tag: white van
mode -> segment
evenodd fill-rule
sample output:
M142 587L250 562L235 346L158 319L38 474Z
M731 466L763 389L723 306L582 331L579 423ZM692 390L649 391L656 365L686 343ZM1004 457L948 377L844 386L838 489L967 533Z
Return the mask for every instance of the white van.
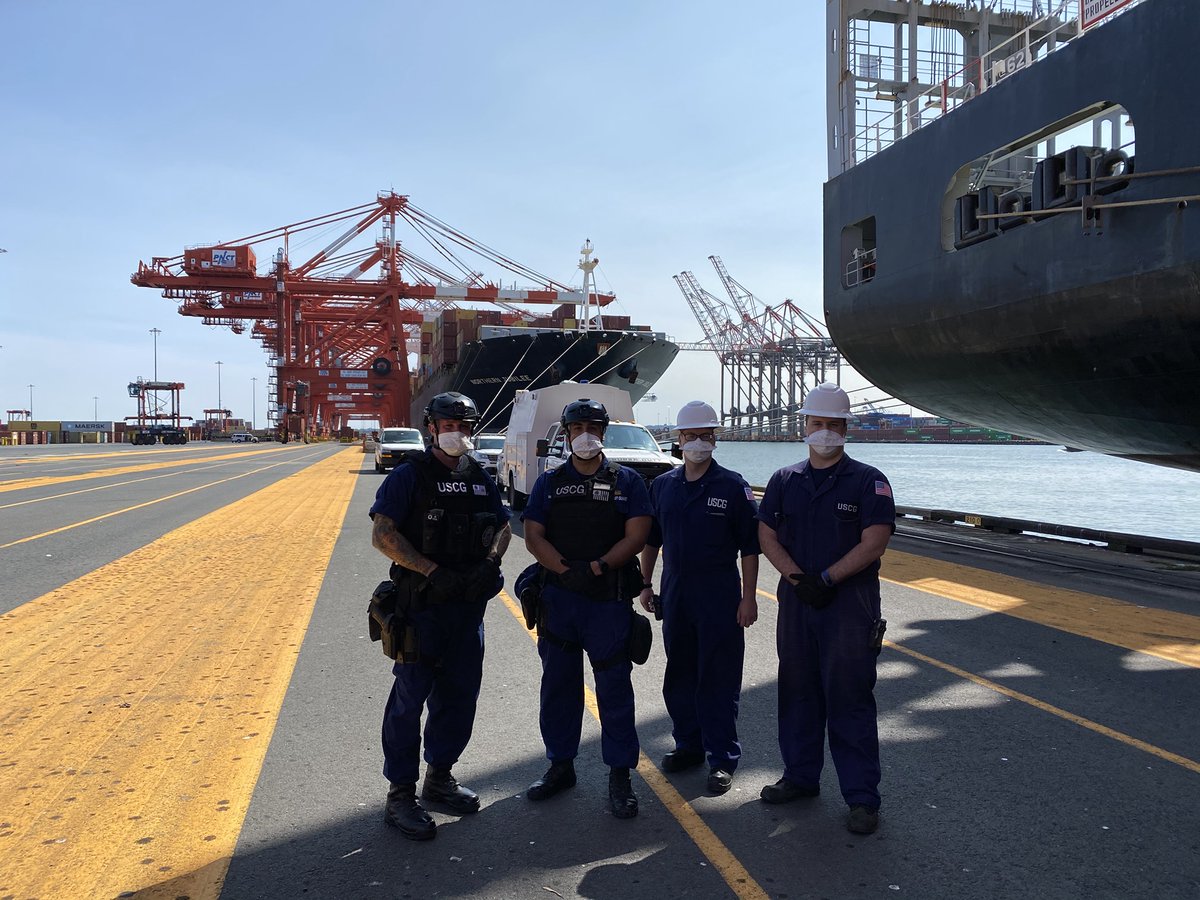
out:
M518 510L522 507L538 476L565 463L570 453L560 421L564 406L575 400L589 398L603 403L611 420L604 437L604 455L610 460L638 471L647 482L683 463L661 451L652 435L641 425L633 421L633 410L629 394L617 387L599 384L564 382L551 387L517 392L498 466L498 479L511 507Z
M258 443L259 439L251 433L242 432L240 433L233 433L231 436L231 443L241 443L245 442L252 443Z

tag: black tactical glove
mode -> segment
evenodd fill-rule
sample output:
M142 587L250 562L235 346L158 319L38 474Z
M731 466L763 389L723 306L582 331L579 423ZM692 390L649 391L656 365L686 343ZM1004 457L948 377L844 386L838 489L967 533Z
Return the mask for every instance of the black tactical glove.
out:
M488 596L492 593L497 582L500 569L500 562L489 556L475 565L466 573L467 589L467 597L473 600Z
M835 587L825 584L820 575L809 575L798 573L788 576L792 584L794 592L798 599L815 609L822 609L830 605L836 597L837 592Z
M431 602L438 603L463 599L468 587L468 580L463 574L443 566L438 566L427 578L424 587L426 595Z
M561 586L567 590L578 593L588 594L596 588L597 577L592 570L590 561L572 561L567 563L569 567L567 571L558 576Z

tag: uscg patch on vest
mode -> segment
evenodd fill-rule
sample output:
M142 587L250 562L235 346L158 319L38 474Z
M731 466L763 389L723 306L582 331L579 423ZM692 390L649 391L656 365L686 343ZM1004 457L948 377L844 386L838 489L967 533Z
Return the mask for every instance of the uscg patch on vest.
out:
M438 489L440 493L467 493L467 482L453 481L447 482L443 481L438 483Z
M727 509L727 499L716 497L709 497L707 503L708 506L712 508L723 509Z
M859 510L858 505L844 502L837 502L837 511L847 512L857 514Z

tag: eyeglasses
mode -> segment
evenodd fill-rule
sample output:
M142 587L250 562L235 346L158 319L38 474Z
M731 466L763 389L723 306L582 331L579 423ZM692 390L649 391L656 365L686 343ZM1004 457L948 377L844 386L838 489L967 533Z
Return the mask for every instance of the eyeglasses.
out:
M709 443L715 442L715 433L711 431L702 433L684 431L679 434L681 444L697 440Z

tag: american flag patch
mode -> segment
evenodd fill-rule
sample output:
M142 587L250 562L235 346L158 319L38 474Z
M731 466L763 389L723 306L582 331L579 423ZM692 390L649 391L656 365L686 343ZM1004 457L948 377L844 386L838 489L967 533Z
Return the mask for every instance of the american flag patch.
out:
M875 494L891 497L893 496L890 485L885 481L875 481Z
M746 498L750 501L754 502L754 496L752 488L748 486L744 487Z
M478 484L474 484L473 487L474 494L482 496L486 496L487 490L485 485ZM879 484L877 481L877 485Z

